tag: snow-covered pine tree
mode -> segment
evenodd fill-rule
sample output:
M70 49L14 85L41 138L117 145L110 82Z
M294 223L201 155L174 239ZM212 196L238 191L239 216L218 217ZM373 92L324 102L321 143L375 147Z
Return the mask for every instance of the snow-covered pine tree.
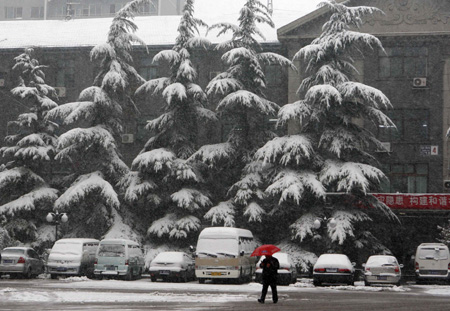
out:
M53 207L53 203L58 198L57 190L51 187L52 168L55 152L56 141L55 130L57 126L53 123L44 119L48 111L58 105L51 99L56 97L55 89L46 84L43 70L46 66L40 65L38 61L32 57L33 49L25 49L24 53L16 57L13 70L19 73L19 85L11 90L12 94L19 100L15 102L27 107L28 111L18 116L17 120L9 123L10 127L16 130L14 134L8 135L5 139L7 146L1 148L0 153L7 162L5 169L0 172L0 215L3 219L2 224L8 231L12 239L20 243L30 243L38 240L37 231L39 226L45 222L45 216Z
M265 38L257 26L258 22L274 26L267 8L258 0L247 0L242 8L238 19L239 25L220 23L211 26L209 30L220 29L218 36L231 30L232 34L231 39L217 45L217 49L228 49L222 56L222 61L228 66L227 70L211 80L207 87L207 94L213 99L219 99L217 110L224 122L226 120L234 125L228 136L227 142L213 145L205 145L192 157L203 162L213 169L213 175L218 175L222 181L215 190L219 197L215 198L220 202L209 210L205 216L213 225L236 226L247 226L246 222L260 222L264 209L263 204L264 194L260 189L264 181L260 171L262 163L258 161L253 161L253 153L276 134L265 127L268 117L276 115L279 108L277 104L266 99L264 92L266 85L264 70L264 64L286 66L295 69L291 61L278 54L263 51L257 37Z
M383 49L381 42L373 35L357 32L364 17L381 11L377 8L364 6L356 7L348 7L342 3L332 1L320 3L331 11L331 18L324 24L322 34L309 45L300 49L294 58L306 64L307 77L302 81L298 93L303 99L283 107L279 112L279 123L300 122L302 137L307 137L322 161L318 174L318 178L322 184L311 188L313 195L317 197L323 196L323 186L327 194L327 201L332 209L325 209L323 204L318 201L309 208L305 205L297 205L305 213L291 225L292 238L297 238L301 241L314 233L311 229L313 220L322 216L333 217L336 221L336 227L327 226L326 230L335 248L341 247L372 248L381 247L369 231L370 211L381 211L390 219L396 218L388 207L375 199L370 192L378 189L382 179L386 178L382 171L375 167L378 163L370 151L383 146L363 124L371 123L376 125L395 126L382 110L392 108L389 100L380 90L355 81L354 57L363 57L366 50ZM275 190L283 199L283 194L293 192L303 197L301 183L291 178L291 182L278 185L277 180L267 189L270 194ZM301 164L293 174L297 175L307 168ZM299 157L304 160L308 153L302 150ZM265 151L264 159L269 161L271 154ZM360 209L362 205L375 207L368 209ZM310 184L316 183L315 179L311 178ZM279 149L278 154L286 153ZM331 192L339 193L332 197ZM303 149L307 149L304 143Z
M94 85L82 91L77 102L64 104L50 111L48 117L57 120L70 129L59 137L57 160L67 163L67 167L71 169L71 173L66 179L66 191L55 201L55 209L69 213L72 236L90 236L101 237L111 225L111 219L120 217L117 212L120 205L119 198L115 188L121 177L128 173L129 169L120 156L115 138L122 132L122 113L124 109L134 105L131 96L135 87L144 82L132 65L131 49L133 43L145 44L135 33L137 27L132 20L142 4L146 4L149 0L134 0L126 4L114 17L108 33L107 42L93 48L90 54L92 60L100 59L100 70L94 81Z
M208 40L196 36L199 26L206 26L202 21L194 17L194 0L187 0L184 7L175 44L172 49L159 52L154 58L154 62L168 61L170 69L170 76L148 81L137 90L137 94L150 94L154 96L161 94L165 102L163 114L147 124L146 128L151 131L153 135L140 153L133 161L133 170L120 182L125 191L125 197L130 203L142 205L149 217L145 221L152 222L147 233L157 237L168 237L174 241L191 237L197 232L201 224L199 217L203 215L205 207L210 206L211 202L207 194L204 190L202 174L198 163L186 161L197 150L198 140L197 136L205 122L218 120L213 112L205 108L207 104L207 98L200 86L195 83L197 73L191 61L191 53L197 48L206 48L209 44Z

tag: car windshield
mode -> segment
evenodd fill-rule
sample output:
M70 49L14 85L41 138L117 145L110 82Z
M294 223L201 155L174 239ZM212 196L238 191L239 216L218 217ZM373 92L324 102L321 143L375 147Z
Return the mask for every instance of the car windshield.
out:
M99 247L98 257L124 257L125 255L125 246L120 244L101 244Z
M66 254L77 255L82 253L82 247L81 243L65 242L61 242L63 243L56 243L53 247L51 251L51 253L56 254Z
M448 253L445 248L441 247L431 247L429 248L424 248L420 249L419 254L419 258L422 259L434 259L432 260L441 259L448 259Z
M197 249L197 255L200 257L237 257L238 253L238 240L233 238L225 238L221 239L215 238L203 238L198 240Z
M5 249L0 253L5 254L24 254L24 250L22 249Z

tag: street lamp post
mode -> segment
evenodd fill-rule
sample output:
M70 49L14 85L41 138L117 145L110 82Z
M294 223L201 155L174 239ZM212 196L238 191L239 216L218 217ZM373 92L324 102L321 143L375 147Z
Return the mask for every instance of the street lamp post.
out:
M313 224L313 225L315 229L319 229L321 226L321 220L325 222L329 221L328 222L328 224L331 228L335 228L336 226L336 220L333 218L329 218L328 220L325 216L323 219L316 219Z
M56 213L50 212L48 213L46 217L46 220L50 223L54 225L55 225L55 241L59 240L58 239L57 235L58 233L58 226L60 223L64 223L68 221L68 217L66 213L58 213L58 211L54 212Z

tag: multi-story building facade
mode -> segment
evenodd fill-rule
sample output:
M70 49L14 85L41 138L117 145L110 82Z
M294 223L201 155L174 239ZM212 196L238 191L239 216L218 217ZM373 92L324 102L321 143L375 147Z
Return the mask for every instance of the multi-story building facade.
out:
M56 19L85 18L111 17L130 0L0 0L0 20L37 20ZM184 4L184 0L151 0L149 3L142 6L140 15L179 15Z

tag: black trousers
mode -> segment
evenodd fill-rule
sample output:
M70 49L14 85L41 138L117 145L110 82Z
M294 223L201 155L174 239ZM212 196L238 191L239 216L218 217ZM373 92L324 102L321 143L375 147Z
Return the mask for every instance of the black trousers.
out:
M271 287L273 303L274 301L275 303L278 301L277 288L276 284L276 280L263 280L263 286L261 296L261 300L264 301L268 290L269 285Z

